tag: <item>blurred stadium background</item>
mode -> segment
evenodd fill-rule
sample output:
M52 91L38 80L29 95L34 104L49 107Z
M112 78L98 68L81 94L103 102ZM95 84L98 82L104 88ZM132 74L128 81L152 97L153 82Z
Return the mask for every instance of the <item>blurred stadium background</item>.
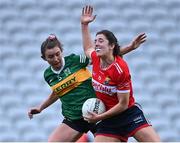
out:
M78 54L82 54L81 34L79 21L82 7L86 4L90 4L95 7L96 21L91 26L91 30L94 37L95 32L105 28L113 31L119 39L120 45L127 45L138 33L145 32L147 35L147 42L141 46L138 50L132 52L124 57L130 66L133 81L135 98L142 106L147 116L153 125L163 141L172 141L170 142L180 141L180 109L179 105L180 101L180 28L180 0L98 0L45 0L41 1L37 0L0 0L0 66L1 64L0 76L0 141L46 141L51 132L62 120L60 103L58 102L48 108L38 115L32 120L28 120L27 113L29 107L35 106L42 102L49 94L50 90L48 86L44 81L43 76L43 72L47 65L40 57L40 46L43 40L51 33L55 33L64 45L64 54L67 55L73 52ZM129 141L135 141L131 137Z

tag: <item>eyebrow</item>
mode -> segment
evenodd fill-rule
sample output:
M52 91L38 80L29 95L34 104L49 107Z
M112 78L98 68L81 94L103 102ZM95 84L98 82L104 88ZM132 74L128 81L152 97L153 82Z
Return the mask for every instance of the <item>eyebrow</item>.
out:
M101 40L105 40L102 38L98 38L93 41Z
M49 54L48 56L52 56L57 54L61 52L58 51L57 52L53 54Z

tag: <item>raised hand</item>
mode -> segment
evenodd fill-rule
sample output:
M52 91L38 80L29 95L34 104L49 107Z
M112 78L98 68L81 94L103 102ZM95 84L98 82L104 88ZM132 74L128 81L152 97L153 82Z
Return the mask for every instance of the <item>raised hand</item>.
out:
M81 24L88 24L93 21L94 21L94 20L96 17L96 15L93 15L93 7L88 5L88 6L83 7L81 18Z
M140 45L146 41L146 37L147 37L145 33L142 33L138 35L131 43L132 49L137 49Z

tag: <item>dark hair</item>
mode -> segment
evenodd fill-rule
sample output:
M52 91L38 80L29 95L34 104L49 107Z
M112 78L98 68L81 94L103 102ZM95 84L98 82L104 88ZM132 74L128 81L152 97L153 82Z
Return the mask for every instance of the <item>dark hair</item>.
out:
M117 39L113 33L111 31L107 30L102 30L98 32L97 31L96 36L99 34L102 34L106 37L109 42L110 45L114 44L115 46L113 50L113 55L115 56L119 55L117 56L122 56L120 52L120 46Z
M50 49L56 47L56 46L60 48L61 52L63 51L62 45L63 46L61 43L54 34L50 34L48 38L41 44L41 55L43 56L41 56L44 60L45 56L45 51L46 49Z

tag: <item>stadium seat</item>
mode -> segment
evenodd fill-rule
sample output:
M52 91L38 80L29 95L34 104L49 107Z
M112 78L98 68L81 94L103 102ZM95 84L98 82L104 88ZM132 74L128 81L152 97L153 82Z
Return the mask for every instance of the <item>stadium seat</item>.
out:
M152 21L155 23L158 21L162 21L161 20L170 18L168 14L168 12L165 7L164 7L159 3L151 7L147 8L147 17ZM157 26L158 28L158 25Z
M58 11L60 6L61 8L64 7L64 0L58 1L60 0L47 0L43 2L39 2L38 0L38 4L42 10L47 10L48 11L52 9L58 9ZM60 10L59 12L61 12Z
M146 33L151 30L151 26L152 26L149 21L145 19L142 17L132 20L130 24L131 30L137 33Z
M18 8L22 9L34 7L36 6L38 1L34 0L28 0L25 2L22 0L17 0L15 4Z
M168 130L170 127L170 123L169 125L170 119L168 118L164 118L160 116L158 116L159 120L155 120L152 118L151 117L150 121L152 125L158 133L164 130Z
M164 112L168 118L170 118L172 122L169 124L173 126L174 121L177 122L178 122L179 118L180 120L180 116L179 112L180 114L180 109L178 108L179 104L179 101L174 102L176 101L172 102L175 104L168 103L172 105L166 107L165 109L164 107ZM172 98L176 98L177 99L176 95L172 95Z
M133 4L126 7L123 9L122 8L123 17L127 19L127 21L131 23L131 22L135 20L140 19L143 17L143 13L142 9L141 9L137 6L135 7L133 6L137 4L135 3L131 3Z
M179 133L180 132L180 116L179 116L180 114L178 115L179 117L179 118L176 119L178 120L174 120L174 124L172 124L172 126L175 125L176 127L177 132Z
M32 129L26 130L22 135L22 136L21 140L25 142L47 142L48 138L48 137L43 131L42 133L40 128L34 128Z
M8 33L12 34L18 33L21 32L19 33L27 31L27 24L22 21L16 22L18 21L10 21L6 22L6 29L10 32Z
M39 21L44 20L43 15L44 17L44 12L42 8L38 8L38 4L37 6L34 7L33 5L31 8L31 5L28 9L26 8L22 9L23 14L24 12L23 18L24 18L26 23L31 23L33 21ZM31 28L29 29L28 27L28 30L31 30ZM33 32L31 31L30 31L28 32Z
M4 43L6 44L2 45L1 49L1 53L0 54L2 59L2 63L5 67L6 65L5 61L7 57L8 58L9 58L16 55L18 51L15 47L9 44L10 45L5 45L8 43Z
M152 101L150 106L150 103L146 105L147 104L143 104L142 107L143 110L145 114L145 117L146 115L148 119L152 122L153 122L153 120L157 119L155 118L160 118L161 114L162 114L161 105L156 104L156 102L153 103L153 107L152 105Z
M165 0L164 3L164 5L165 3L168 8L173 10L174 9L179 7L180 5L179 1L177 0Z
M138 94L134 93L135 99L137 103L140 103L140 105L144 106L142 107L146 106L150 106L154 103L153 98L153 96L147 92L146 94ZM142 91L144 89L142 85Z
M10 119L8 119L6 115L2 113L0 115L1 115L0 120L1 118L0 127L0 133L2 133L11 128L11 124ZM4 117L3 118L3 116L4 116Z
M4 7L0 7L3 8L1 10L1 14L3 15L0 16L2 21L4 24L3 25L7 23L5 22L14 21L12 20L17 20L17 19L19 15L17 11L18 10L13 9L12 7L12 3L8 3L10 4L4 5ZM6 25L4 30L6 30L7 26L6 28ZM3 6L3 4L1 5Z
M22 139L18 137L22 136L20 135L15 131L15 132L10 129L3 132L0 132L1 137L0 135L0 141L3 142L17 142Z
M172 140L176 142L179 141L179 135L176 131L176 129L175 131L172 127L170 132L164 131L166 130L162 130L159 132L160 138L161 136L161 141L164 142L171 142Z

